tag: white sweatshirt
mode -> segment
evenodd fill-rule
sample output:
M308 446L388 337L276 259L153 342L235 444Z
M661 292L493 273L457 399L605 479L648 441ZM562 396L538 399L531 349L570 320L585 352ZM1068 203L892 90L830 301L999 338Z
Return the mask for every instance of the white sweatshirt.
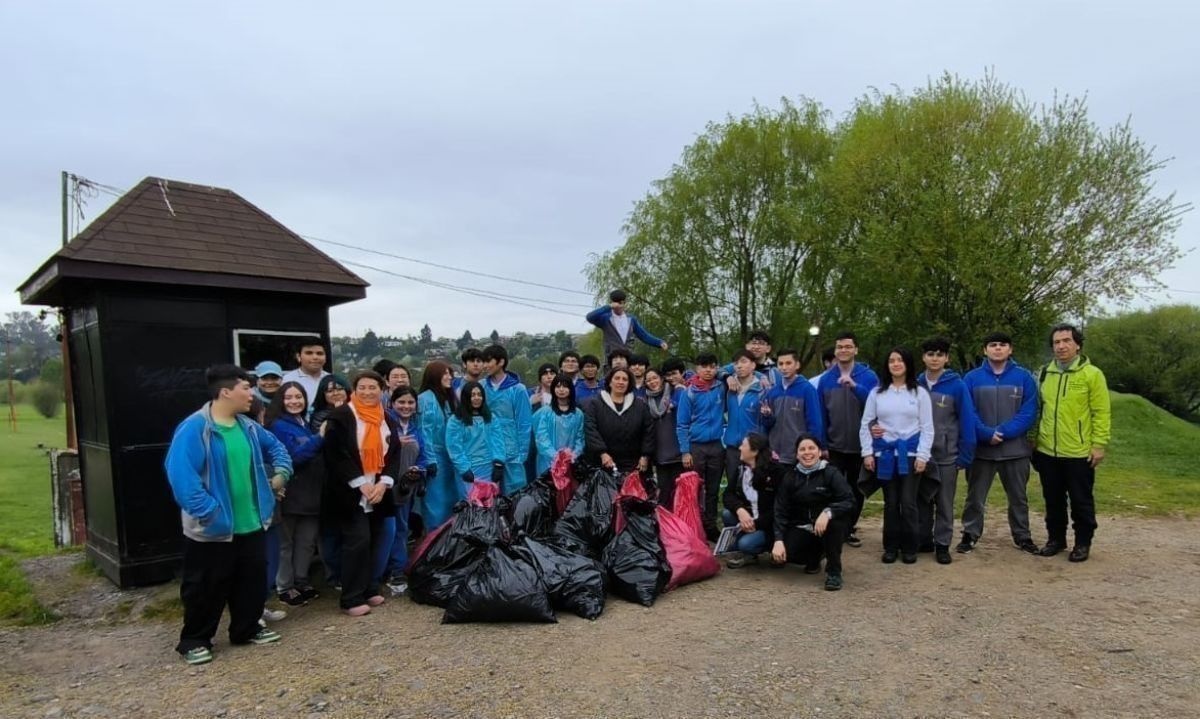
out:
M899 389L890 385L882 392L872 389L869 395L864 410L860 427L860 437L863 457L873 455L873 440L870 429L871 424L877 421L884 431L883 439L890 442L910 438L920 432L920 439L915 452L909 451L910 456L929 462L935 431L932 414L932 404L930 396L923 387L918 387L915 393L907 388Z

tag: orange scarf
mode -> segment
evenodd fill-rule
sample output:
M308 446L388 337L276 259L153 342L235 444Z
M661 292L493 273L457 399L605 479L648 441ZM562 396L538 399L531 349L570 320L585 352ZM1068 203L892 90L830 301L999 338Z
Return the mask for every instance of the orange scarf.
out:
M351 402L359 421L366 425L366 432L360 443L360 458L364 474L380 474L384 467L384 450L381 435L381 426L384 420L384 411L381 404L365 405L352 395Z

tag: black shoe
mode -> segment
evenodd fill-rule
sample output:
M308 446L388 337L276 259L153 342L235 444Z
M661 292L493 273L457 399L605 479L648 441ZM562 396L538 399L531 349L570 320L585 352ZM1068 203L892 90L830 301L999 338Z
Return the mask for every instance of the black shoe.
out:
M824 585L824 589L827 591L839 591L843 586L843 581L841 573L829 573L826 577Z
M805 574L815 574L819 573L821 569L821 564L819 559L816 563L810 564L806 564L803 570Z
M856 532L851 532L846 538L844 543L849 546L857 548L862 546L862 540L857 536Z
M317 599L320 595L318 591L310 586L300 590L302 598L307 602Z
M1016 547L1027 553L1035 555L1039 555L1041 550L1031 539L1026 539L1015 543Z
M951 563L952 559L948 545L935 545L935 554L937 563L945 565Z
M1090 552L1090 545L1081 545L1077 544L1074 548L1072 548L1068 556L1068 560L1071 562L1083 562L1088 560Z
M882 556L882 562L886 564L891 564L896 562L898 558L899 554L896 550L885 550Z
M901 557L903 564L913 564L917 562L917 554L909 552L903 552Z
M308 601L299 590L292 588L278 594L278 600L289 606L296 607L306 605Z
M1044 557L1053 557L1060 553L1066 549L1066 543L1058 540L1049 540L1041 550L1040 555Z
M965 554L971 553L978 539L967 533L964 533L960 542L955 549L956 553Z

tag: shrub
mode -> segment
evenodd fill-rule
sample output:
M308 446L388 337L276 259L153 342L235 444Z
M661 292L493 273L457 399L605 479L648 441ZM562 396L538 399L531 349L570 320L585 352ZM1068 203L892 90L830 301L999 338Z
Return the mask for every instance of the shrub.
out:
M58 386L47 383L38 383L32 392L32 402L37 411L45 418L55 418L63 404L62 391Z

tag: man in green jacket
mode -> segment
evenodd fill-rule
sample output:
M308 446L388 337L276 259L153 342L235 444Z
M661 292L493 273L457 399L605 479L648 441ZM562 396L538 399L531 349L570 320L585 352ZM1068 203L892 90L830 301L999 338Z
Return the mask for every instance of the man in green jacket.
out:
M1110 437L1111 419L1109 391L1103 373L1080 353L1084 339L1079 329L1069 323L1052 327L1050 338L1054 359L1039 373L1040 416L1034 462L1040 476L1046 508L1045 517L1049 540L1040 553L1044 557L1054 556L1066 548L1068 499L1076 543L1067 557L1072 562L1087 561L1097 524L1093 491L1096 468L1104 458Z

